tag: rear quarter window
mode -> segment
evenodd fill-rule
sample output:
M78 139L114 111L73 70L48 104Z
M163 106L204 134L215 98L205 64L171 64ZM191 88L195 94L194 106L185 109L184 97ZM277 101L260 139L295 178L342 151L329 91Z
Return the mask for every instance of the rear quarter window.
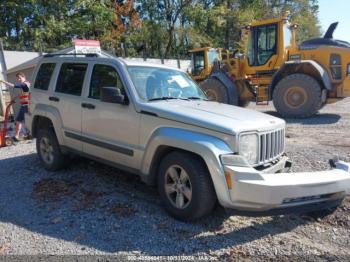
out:
M37 74L35 81L34 86L35 89L46 90L48 90L51 78L56 64L54 63L42 63L40 67Z

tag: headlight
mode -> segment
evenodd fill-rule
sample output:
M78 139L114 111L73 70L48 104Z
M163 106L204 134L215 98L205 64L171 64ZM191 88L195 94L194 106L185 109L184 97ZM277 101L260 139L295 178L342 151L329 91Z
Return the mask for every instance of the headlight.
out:
M248 134L244 135L241 135L239 141L239 154L245 157L249 163L249 164L253 165L258 163L258 151L259 147L258 142L258 135L256 134Z
M347 75L350 75L350 64L348 64L347 67Z

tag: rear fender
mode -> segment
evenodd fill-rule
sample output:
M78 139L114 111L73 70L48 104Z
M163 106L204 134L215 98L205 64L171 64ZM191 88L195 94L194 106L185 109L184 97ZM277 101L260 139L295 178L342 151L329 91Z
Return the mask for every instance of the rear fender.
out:
M37 116L45 117L49 119L52 123L56 134L57 139L60 145L64 145L64 142L62 129L63 125L62 124L62 120L59 113L57 109L51 106L42 104L38 104L32 113L33 119L32 126L32 130L34 130L35 126L34 128L35 123L34 118Z

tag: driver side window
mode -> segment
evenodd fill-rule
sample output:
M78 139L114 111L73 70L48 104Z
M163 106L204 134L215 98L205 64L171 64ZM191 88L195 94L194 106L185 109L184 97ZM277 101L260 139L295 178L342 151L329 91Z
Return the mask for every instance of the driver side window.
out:
M277 44L277 33L276 35L277 28L276 24L272 24L274 25L269 25L258 27L257 34L257 55L258 65L262 65L266 64L271 57L275 54L276 54L277 48L276 50Z
M108 65L96 64L94 66L91 78L90 85L89 94L89 98L98 99L100 99L100 89L103 87L113 87L118 88L122 91L120 92L125 95L125 92L124 87L117 72L114 67Z

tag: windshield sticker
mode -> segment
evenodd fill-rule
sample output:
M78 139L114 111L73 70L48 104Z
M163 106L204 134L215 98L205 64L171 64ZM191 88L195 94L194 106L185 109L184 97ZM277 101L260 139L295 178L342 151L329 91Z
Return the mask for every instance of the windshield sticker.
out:
M172 76L170 81L168 82L172 82L175 81L181 88L185 88L190 86L189 84L184 77L180 75L175 75L177 76Z

